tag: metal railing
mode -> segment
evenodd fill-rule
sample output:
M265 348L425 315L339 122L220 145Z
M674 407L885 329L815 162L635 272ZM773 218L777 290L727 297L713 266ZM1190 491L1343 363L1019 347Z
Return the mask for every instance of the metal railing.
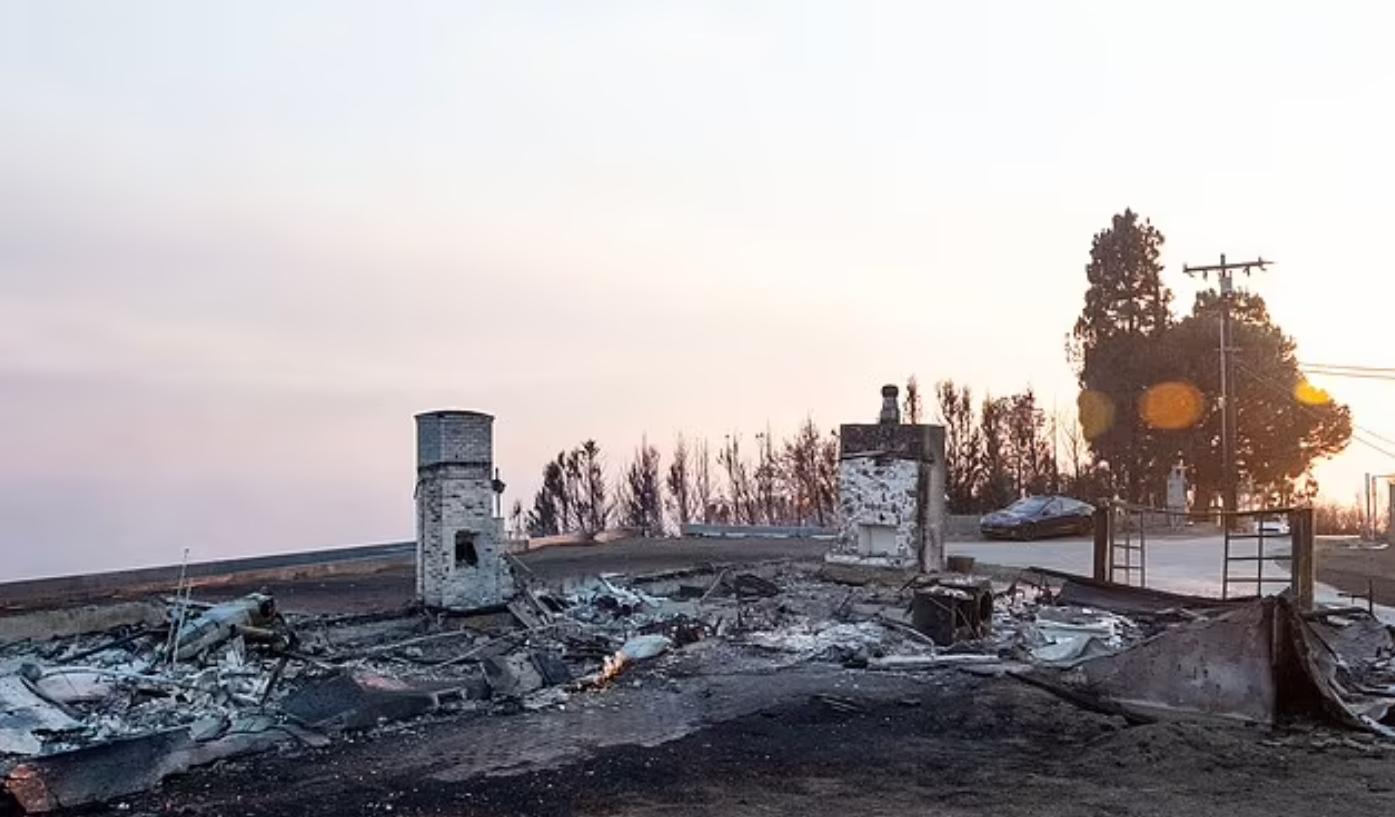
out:
M1292 569L1296 551L1295 542L1294 507L1253 511L1240 511L1230 515L1232 524L1223 525L1224 541L1224 552L1222 576L1222 598L1228 598L1233 585L1255 585L1255 595L1263 596L1265 584L1294 584L1297 573ZM1289 576L1264 576L1264 566L1267 561L1289 563ZM1286 541L1291 547L1287 554L1265 553L1266 542L1272 543L1277 540ZM1234 553L1233 542L1255 541L1256 545L1254 555ZM1233 576L1232 570L1246 564L1253 564L1252 575ZM1244 522L1253 520L1255 533L1251 534L1237 532ZM1275 525L1276 531L1270 534L1266 530L1270 522L1282 521L1282 527Z
M1216 521L1218 516L1224 540L1221 570L1221 598L1230 598L1235 588L1253 586L1257 595L1263 595L1267 586L1286 584L1291 587L1301 609L1311 609L1315 581L1313 527L1313 513L1311 508L1277 508L1229 513L1176 511L1113 501L1099 504L1096 514L1094 573L1095 579L1123 585L1146 587L1148 546L1145 520L1147 515L1177 516L1199 521ZM1284 562L1289 568L1288 575L1265 571L1266 562ZM1289 552L1276 552L1271 548L1278 543L1290 544ZM1255 541L1254 553L1247 552L1239 543ZM1288 529L1272 523L1282 519ZM1252 565L1252 570L1242 570L1239 565ZM1130 524L1136 518L1140 524Z
M1138 525L1136 545L1133 538L1131 527L1125 518L1122 525L1113 524L1131 511L1121 505L1111 508L1109 567L1110 565L1110 582L1132 585L1135 573L1137 574L1137 586L1146 588L1146 526ZM1119 528L1123 529L1124 540L1121 544L1115 535ZM1118 558L1122 552L1123 564ZM1122 582L1118 577L1122 571Z

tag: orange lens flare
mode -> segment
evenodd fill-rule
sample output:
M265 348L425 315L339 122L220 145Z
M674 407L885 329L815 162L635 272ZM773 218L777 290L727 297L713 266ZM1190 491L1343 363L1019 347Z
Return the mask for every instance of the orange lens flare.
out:
M1080 425L1086 440L1093 440L1107 432L1115 423L1115 407L1113 401L1105 393L1086 389L1077 397L1077 408Z
M1147 426L1160 430L1181 430L1195 426L1201 419L1205 405L1204 397L1198 388L1190 383L1179 381L1170 381L1157 384L1149 388L1139 401L1139 415Z
M1325 390L1312 384L1306 380L1302 380L1295 385L1293 391L1295 399L1302 404L1310 406L1317 406L1326 405L1332 402L1330 394Z

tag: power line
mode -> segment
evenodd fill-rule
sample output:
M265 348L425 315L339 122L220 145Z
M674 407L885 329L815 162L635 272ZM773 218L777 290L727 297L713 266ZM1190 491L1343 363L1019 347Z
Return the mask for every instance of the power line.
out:
M1387 367L1376 367L1359 365L1355 365L1311 363L1299 362L1298 367L1305 369L1333 369L1359 371L1378 373L1383 373L1395 375L1395 368Z
M1360 427L1353 424L1353 428L1361 430L1365 434L1390 445L1395 446L1395 440L1377 433L1367 428Z
M1352 423L1353 433L1353 438L1385 455L1395 458L1395 452L1387 450L1367 440L1359 438L1356 431L1395 446L1395 441L1378 433ZM1235 361L1236 367L1257 382L1287 397L1292 397L1291 393L1278 383L1267 378L1253 370L1246 364ZM1323 419L1320 414L1310 407L1294 399L1295 406L1315 419Z
M1384 373L1377 371L1349 370L1341 369L1327 369L1309 366L1305 366L1300 364L1298 368L1305 373L1314 375L1360 379L1366 379L1386 381L1395 380L1395 371Z
M1395 441L1356 424L1352 423L1352 439L1386 456L1395 459L1395 451L1390 450L1360 436L1357 432L1395 446ZM1252 370L1249 366L1238 361L1233 361L1237 369L1248 376L1253 380L1287 397L1292 397L1289 390ZM1320 414L1310 407L1294 399L1294 404L1297 408L1315 419L1325 419Z

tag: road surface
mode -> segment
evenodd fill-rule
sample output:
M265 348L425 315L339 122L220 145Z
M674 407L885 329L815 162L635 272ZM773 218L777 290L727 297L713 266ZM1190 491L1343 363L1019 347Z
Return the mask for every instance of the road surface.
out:
M1204 596L1221 596L1224 543L1222 536L1167 536L1148 538L1146 549L1146 586L1157 589ZM1085 538L1065 538L1031 542L977 541L949 542L949 554L972 556L979 562L1010 567L1041 567L1087 575L1092 575L1093 541ZM1318 582L1315 588L1315 599L1320 603L1339 605L1351 604L1350 598L1341 597L1336 588ZM1286 577L1290 574L1285 561L1266 560L1263 564L1264 576ZM1232 542L1235 555L1255 555L1255 541ZM1287 543L1266 543L1265 554L1287 555ZM1395 608L1377 605L1377 612L1384 621L1395 624ZM1233 585L1230 595L1253 595L1255 584ZM1257 562L1236 563L1249 576ZM1284 585L1266 584L1267 593L1280 593Z

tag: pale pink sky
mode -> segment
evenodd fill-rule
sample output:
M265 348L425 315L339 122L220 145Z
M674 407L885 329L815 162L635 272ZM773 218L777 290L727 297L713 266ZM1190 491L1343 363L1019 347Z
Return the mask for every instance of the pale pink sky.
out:
M1280 263L1256 283L1308 360L1395 366L1381 339L1392 295L1385 261L1395 123L1391 13L1384 4L1182 3L121 3L0 0L0 534L1 579L175 561L186 545L195 559L410 537L414 411L457 406L496 413L497 457L514 496L528 500L544 459L588 436L599 440L617 467L643 433L667 447L675 432L786 431L808 412L823 426L871 416L881 382L951 378L1003 393L1032 383L1048 405L1074 402L1062 341L1079 309L1090 236L1126 205L1146 214L1169 236L1164 261L1183 308L1192 296L1180 264L1262 254ZM1395 383L1329 381L1362 425L1395 437L1387 408ZM1390 458L1359 446L1319 471L1328 494L1349 499L1364 471L1395 471Z

